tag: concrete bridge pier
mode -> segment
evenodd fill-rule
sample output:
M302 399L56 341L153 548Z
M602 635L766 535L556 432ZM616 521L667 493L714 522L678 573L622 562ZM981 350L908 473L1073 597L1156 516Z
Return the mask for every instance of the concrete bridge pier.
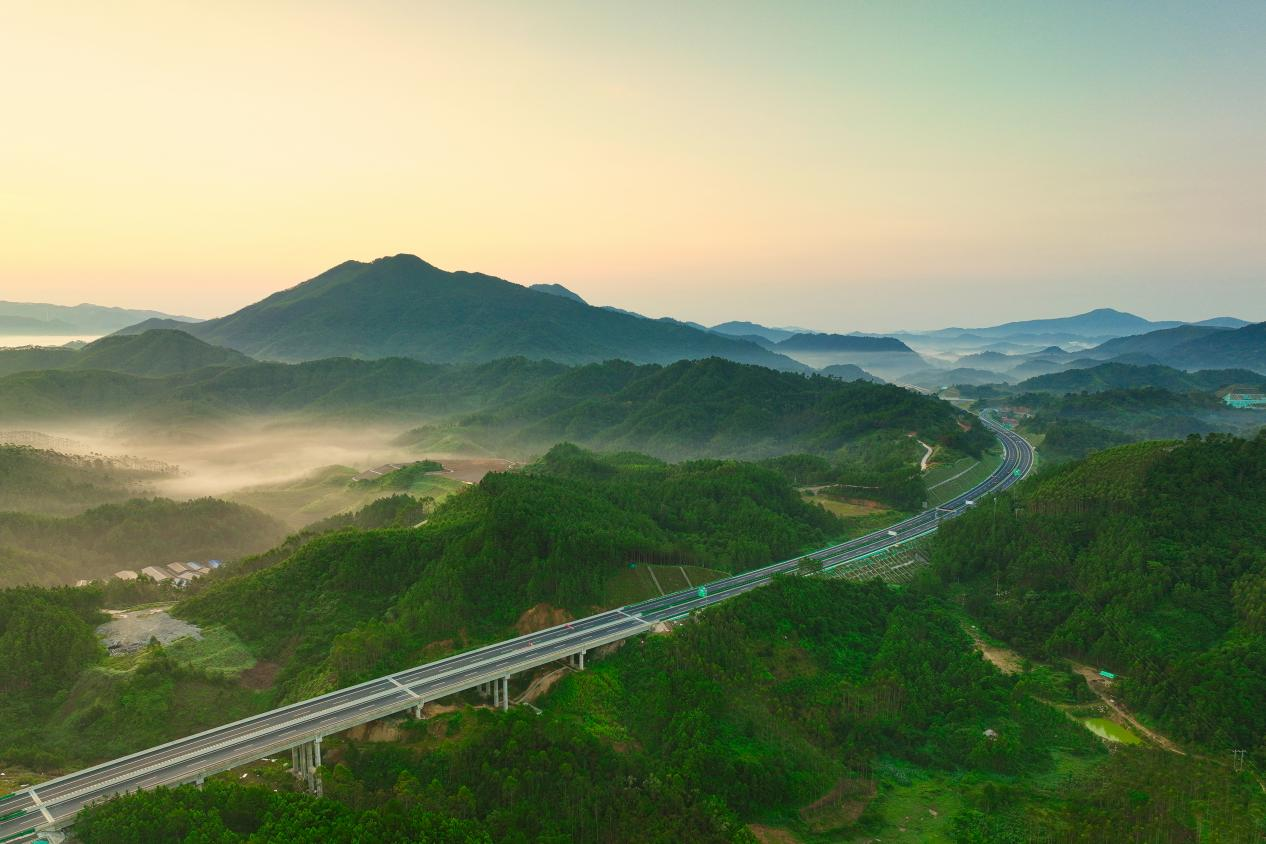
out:
M321 764L321 735L317 737L292 748L292 774L297 778L303 780L307 789L315 795L320 796L324 790L319 771Z
M585 656L588 650L584 650L572 655L568 659L571 666L578 670L584 670Z
M424 712L424 708L426 701L418 701L411 709L412 717L417 720L424 720L425 717Z
M493 700L493 707L507 710L509 705L509 698L508 683L511 675L505 675L504 677L491 680Z

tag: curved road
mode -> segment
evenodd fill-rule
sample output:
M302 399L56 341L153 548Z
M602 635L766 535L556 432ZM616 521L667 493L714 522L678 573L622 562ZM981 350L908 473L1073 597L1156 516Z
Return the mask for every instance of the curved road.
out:
M257 715L69 774L0 799L0 844L36 841L35 829L67 827L83 805L119 793L187 782L286 750L301 743L464 690L641 633L659 621L674 619L768 583L774 576L795 571L803 557L797 557L709 583L704 597L694 590L678 592L460 654ZM809 554L830 569L863 564L864 557L933 532L942 520L961 514L983 496L1006 489L1031 471L1034 450L1023 438L982 415L981 420L1000 439L1004 452L1002 463L986 480L949 502L886 528Z

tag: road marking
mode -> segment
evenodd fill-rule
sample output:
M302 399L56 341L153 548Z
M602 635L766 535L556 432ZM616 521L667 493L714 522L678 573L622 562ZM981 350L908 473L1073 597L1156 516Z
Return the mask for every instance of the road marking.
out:
M29 792L36 806L45 818L47 823L52 824L54 820L45 805L35 793L33 788Z
M401 683L393 677L389 677L388 679L402 690L416 698L421 699L422 695L419 694Z

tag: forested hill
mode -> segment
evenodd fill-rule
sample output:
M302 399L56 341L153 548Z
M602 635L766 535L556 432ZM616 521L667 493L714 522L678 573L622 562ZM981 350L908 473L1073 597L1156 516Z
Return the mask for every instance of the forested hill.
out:
M351 260L230 315L181 328L200 338L263 359L293 362L343 356L359 358L408 357L431 362L477 362L512 356L573 363L619 358L640 362L661 362L717 356L789 370L804 370L797 362L752 343L702 330L671 320L653 320L592 306L581 301L528 288L485 274L443 271L412 255L402 254L365 263ZM128 330L173 326L166 321L149 321Z
M147 331L141 334L108 336L93 342L78 350L63 348L28 348L0 349L0 375L37 370L104 370L141 376L167 375L194 371L206 367L238 366L253 363L250 358L233 350L210 345L181 330L167 329Z
M234 558L268 549L284 537L286 530L282 524L254 508L210 498L179 502L155 497L101 505L73 516L59 517L0 511L0 587L28 584L66 584L81 579L106 578L119 569L138 570L146 566L189 559Z
M453 439L501 448L540 449L561 439L607 450L632 449L670 458L699 455L753 457L800 451L831 455L869 437L882 436L904 440L911 431L931 440L958 441L965 439L959 423L974 424L947 403L895 386L781 372L714 359L660 367L611 362L580 367L548 381L522 398L450 425L421 428L402 439L425 447ZM966 450L977 449L992 442L977 425L966 436Z
M119 420L131 430L174 434L236 432L235 422L249 416L283 416L311 420L371 420L382 423L433 425L407 438L430 452L482 452L493 449L531 455L565 439L601 448L633 448L672 458L695 456L761 456L792 451L834 452L881 436L885 446L867 450L872 458L913 432L927 440L963 439L958 422L973 424L945 402L896 387L785 372L713 358L664 366L617 361L574 367L517 358L472 365L437 365L401 358L366 361L341 358L298 364L257 363L154 378L99 371L24 372L0 379L0 424L32 424L89 417ZM988 440L977 427L963 444L978 450ZM905 450L917 459L918 449L910 439Z
M23 446L0 444L0 512L13 511L50 515L70 515L100 504L122 501L149 492L148 482L161 477L167 468L155 462L69 454Z
M1091 392L1114 389L1134 389L1150 387L1176 392L1210 392L1232 385L1255 385L1266 381L1266 376L1246 369L1184 371L1161 365L1139 366L1120 363L1106 363L1100 365L1038 376L1021 381L1015 389L1022 391L1034 391L1064 393Z
M488 474L478 485L441 503L422 529L339 533L311 542L280 565L224 583L178 607L179 613L199 622L225 624L267 659L288 659L280 683L290 698L332 688L419 661L427 645L463 633L474 638L505 634L524 611L542 602L581 616L608 602L607 585L634 560L647 558L730 571L742 570L824 544L840 526L824 509L804 502L779 474L750 464L706 461L669 465L636 455L599 457L570 446L559 446L525 472Z
M1121 692L1127 701L1173 735L1220 749L1247 748L1266 764L1266 549L1266 433L1247 441L1220 434L1178 443L1142 443L1105 451L1038 476L992 504L943 526L934 547L935 567L943 581L961 586L968 606L994 634L1035 655L1059 654L1075 657L1122 674Z

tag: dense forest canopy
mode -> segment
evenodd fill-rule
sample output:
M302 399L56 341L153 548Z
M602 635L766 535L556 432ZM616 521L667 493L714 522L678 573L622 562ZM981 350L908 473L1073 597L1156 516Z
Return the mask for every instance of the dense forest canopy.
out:
M985 621L990 631L1031 653L1075 656L1121 673L1124 698L1176 735L1220 748L1245 748L1266 760L1266 645L1261 612L1266 576L1266 433L1247 441L1218 434L1174 443L1144 443L1113 449L1044 474L997 501L945 526L934 547L935 567L944 582L962 585L968 608Z
M608 580L635 559L651 558L730 571L742 570L825 544L841 526L835 516L802 500L785 478L768 469L730 461L696 461L672 465L639 455L600 456L562 444L522 472L489 474L481 483L437 506L421 529L335 533L306 544L282 564L210 589L177 609L191 620L226 624L267 659L293 654L281 680L290 696L338 686L416 661L424 648L459 631L476 638L505 632L525 610L541 602L580 615L600 605Z
M77 455L19 445L0 444L0 512L11 511L52 515L72 515L101 504L123 501L147 493L150 482L167 474L172 468L159 465L155 462L111 458L98 455Z
M267 549L284 537L286 530L279 522L252 508L211 498L178 502L154 497L98 506L74 516L55 517L26 513L0 512L0 586L27 584L53 585L83 579L104 578L121 569L138 570L147 566L187 560L230 559Z

